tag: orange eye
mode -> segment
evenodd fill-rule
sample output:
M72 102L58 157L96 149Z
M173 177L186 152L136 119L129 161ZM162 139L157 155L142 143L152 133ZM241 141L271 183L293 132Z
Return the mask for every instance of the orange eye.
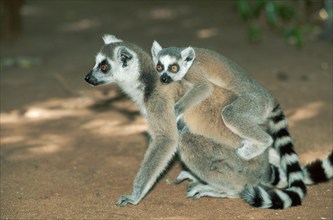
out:
M159 63L156 67L156 70L160 72L161 70L162 72L163 68Z
M171 68L171 69L173 72L177 72L178 71L178 67L175 65L174 64Z
M106 64L102 64L100 70L101 68L101 71L105 73L107 71L108 67Z

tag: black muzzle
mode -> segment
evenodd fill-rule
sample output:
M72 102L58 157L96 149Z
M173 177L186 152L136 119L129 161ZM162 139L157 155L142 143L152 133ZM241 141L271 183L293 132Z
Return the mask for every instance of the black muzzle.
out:
M86 75L85 80L85 81L92 85L96 86L100 84L100 82L98 82L98 80L92 75L93 71L91 71Z
M171 77L164 73L164 75L163 73L160 77L160 80L162 84L168 84L172 82L173 81Z

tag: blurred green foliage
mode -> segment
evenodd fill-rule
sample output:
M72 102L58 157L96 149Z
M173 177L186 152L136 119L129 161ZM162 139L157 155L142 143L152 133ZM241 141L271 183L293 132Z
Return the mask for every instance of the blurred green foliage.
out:
M243 20L249 24L248 29L248 36L251 42L259 42L262 38L262 31L263 21L271 28L278 31L282 32L285 39L294 43L296 47L301 48L303 45L303 35L298 16L297 10L297 6L294 1L285 1L263 0L236 0L237 10L239 15Z

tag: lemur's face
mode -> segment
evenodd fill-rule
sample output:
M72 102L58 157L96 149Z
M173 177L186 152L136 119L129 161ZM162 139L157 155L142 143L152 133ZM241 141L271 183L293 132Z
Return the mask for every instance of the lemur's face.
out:
M122 41L118 39L111 35L103 37L105 44L97 55L95 61L95 65L91 71L86 75L85 79L88 83L95 86L104 84L113 83L129 83L135 80L139 77L139 70L138 72L139 64L138 59L136 53L123 45Z
M190 68L195 58L195 53L193 48L189 47L184 49L173 47L163 49L155 40L152 47L152 55L156 70L160 77L160 81L164 84L168 84L174 81L179 81L183 78Z

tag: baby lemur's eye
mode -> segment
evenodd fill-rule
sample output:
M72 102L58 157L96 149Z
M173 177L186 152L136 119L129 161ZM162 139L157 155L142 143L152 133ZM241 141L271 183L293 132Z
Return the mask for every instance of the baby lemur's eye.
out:
M163 70L163 66L161 64L157 64L156 69L158 72L162 71Z
M169 69L170 71L175 73L178 72L179 68L180 67L176 64L172 65L169 67Z
M103 73L106 73L108 69L108 68L107 64L102 64L100 68Z

